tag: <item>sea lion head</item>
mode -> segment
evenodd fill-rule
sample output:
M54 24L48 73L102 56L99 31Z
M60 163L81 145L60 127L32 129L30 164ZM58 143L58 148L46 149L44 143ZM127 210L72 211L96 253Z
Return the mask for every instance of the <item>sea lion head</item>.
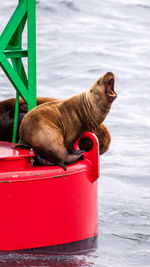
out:
M92 87L90 91L91 92L95 93L97 95L102 99L105 101L109 102L113 102L116 99L117 95L114 90L115 77L113 73L111 72L107 72L106 74L97 79L97 80L93 86Z

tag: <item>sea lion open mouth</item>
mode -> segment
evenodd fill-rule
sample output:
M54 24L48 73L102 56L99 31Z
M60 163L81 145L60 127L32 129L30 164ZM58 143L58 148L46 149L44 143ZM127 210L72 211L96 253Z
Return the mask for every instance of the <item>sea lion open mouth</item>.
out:
M106 87L106 91L105 89L106 95L107 95L113 99L114 100L117 96L117 95L114 90L114 78L111 78L108 82L108 83Z

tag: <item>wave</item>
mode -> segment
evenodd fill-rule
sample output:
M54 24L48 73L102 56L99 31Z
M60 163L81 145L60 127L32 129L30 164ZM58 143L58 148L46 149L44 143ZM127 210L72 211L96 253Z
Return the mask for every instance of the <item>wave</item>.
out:
M74 12L78 12L81 11L77 7L73 1L69 0L65 0L53 1L49 1L51 2L38 0L36 2L40 9L47 10L49 12L55 13L56 12L62 11L62 7L63 8L70 10Z
M127 239L133 241L134 241L149 242L150 240L150 234L137 233L130 235L113 234L112 235L120 238Z

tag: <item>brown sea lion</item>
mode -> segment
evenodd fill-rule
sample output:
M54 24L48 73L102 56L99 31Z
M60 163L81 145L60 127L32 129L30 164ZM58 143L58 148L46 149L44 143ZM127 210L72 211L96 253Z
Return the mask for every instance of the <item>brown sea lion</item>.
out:
M7 141L11 142L12 141L13 129L15 106L16 99L15 98L11 98L3 101L0 101L0 141ZM111 136L107 128L102 124L100 124L97 129L93 131L97 136L99 141L100 151L100 155L101 155L107 151L109 147L111 140ZM28 107L26 103L20 98L19 101L19 111L18 122L17 137L16 142L20 141L19 140L19 129L21 122L21 121L24 116L28 111ZM92 142L87 138L84 138L80 139L80 149L82 150L89 151L92 147ZM48 97L37 97L37 105L39 105L48 102L55 103L62 100L60 100Z
M95 131L99 125L103 122L111 108L112 103L117 96L114 90L114 82L115 78L113 73L109 72L99 78L89 90L66 100L58 101L58 103L52 104L48 102L38 106L33 109L26 114L23 119L20 126L20 138L23 144L29 144L39 153L42 165L53 165L70 164L76 162L81 157L81 153L70 153L74 143L85 131Z

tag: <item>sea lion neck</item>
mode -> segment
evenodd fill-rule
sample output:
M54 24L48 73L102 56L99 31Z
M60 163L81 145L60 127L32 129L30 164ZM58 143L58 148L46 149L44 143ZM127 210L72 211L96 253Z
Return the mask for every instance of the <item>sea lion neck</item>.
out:
M72 124L72 128L76 127L76 119L78 122L78 129L80 128L82 132L87 131L94 131L104 120L108 113L110 109L111 103L109 103L106 99L106 101L100 96L89 90L78 95L72 97L61 102L58 106L61 113L63 117L62 116L62 121L66 123L63 124L67 125L67 121ZM65 125L64 127L64 132L66 132L65 128Z
M98 127L98 124L95 112L94 111L93 105L91 101L87 98L87 94L88 93L84 92L79 95L80 102L80 106L77 111L83 124L85 127L86 131L92 131Z
M75 128L77 127L80 134L86 131L91 131L97 128L98 126L97 122L94 119L95 117L93 112L93 108L91 105L90 101L87 101L86 96L86 92L84 92L82 93L77 95L63 101L59 104L58 105L59 110L61 114L63 123L64 125L64 131L65 135L67 135L66 130L66 124L67 126L69 122L71 126L70 132L71 130L75 132L76 132L76 129ZM91 117L93 117L94 115L94 118Z
M86 91L86 103L88 103L88 106L91 107L89 114L89 119L91 119L97 125L96 127L103 122L110 110L112 103L111 101L108 101L108 99L105 95L97 93L97 91L95 92L94 90L88 89L90 90Z

